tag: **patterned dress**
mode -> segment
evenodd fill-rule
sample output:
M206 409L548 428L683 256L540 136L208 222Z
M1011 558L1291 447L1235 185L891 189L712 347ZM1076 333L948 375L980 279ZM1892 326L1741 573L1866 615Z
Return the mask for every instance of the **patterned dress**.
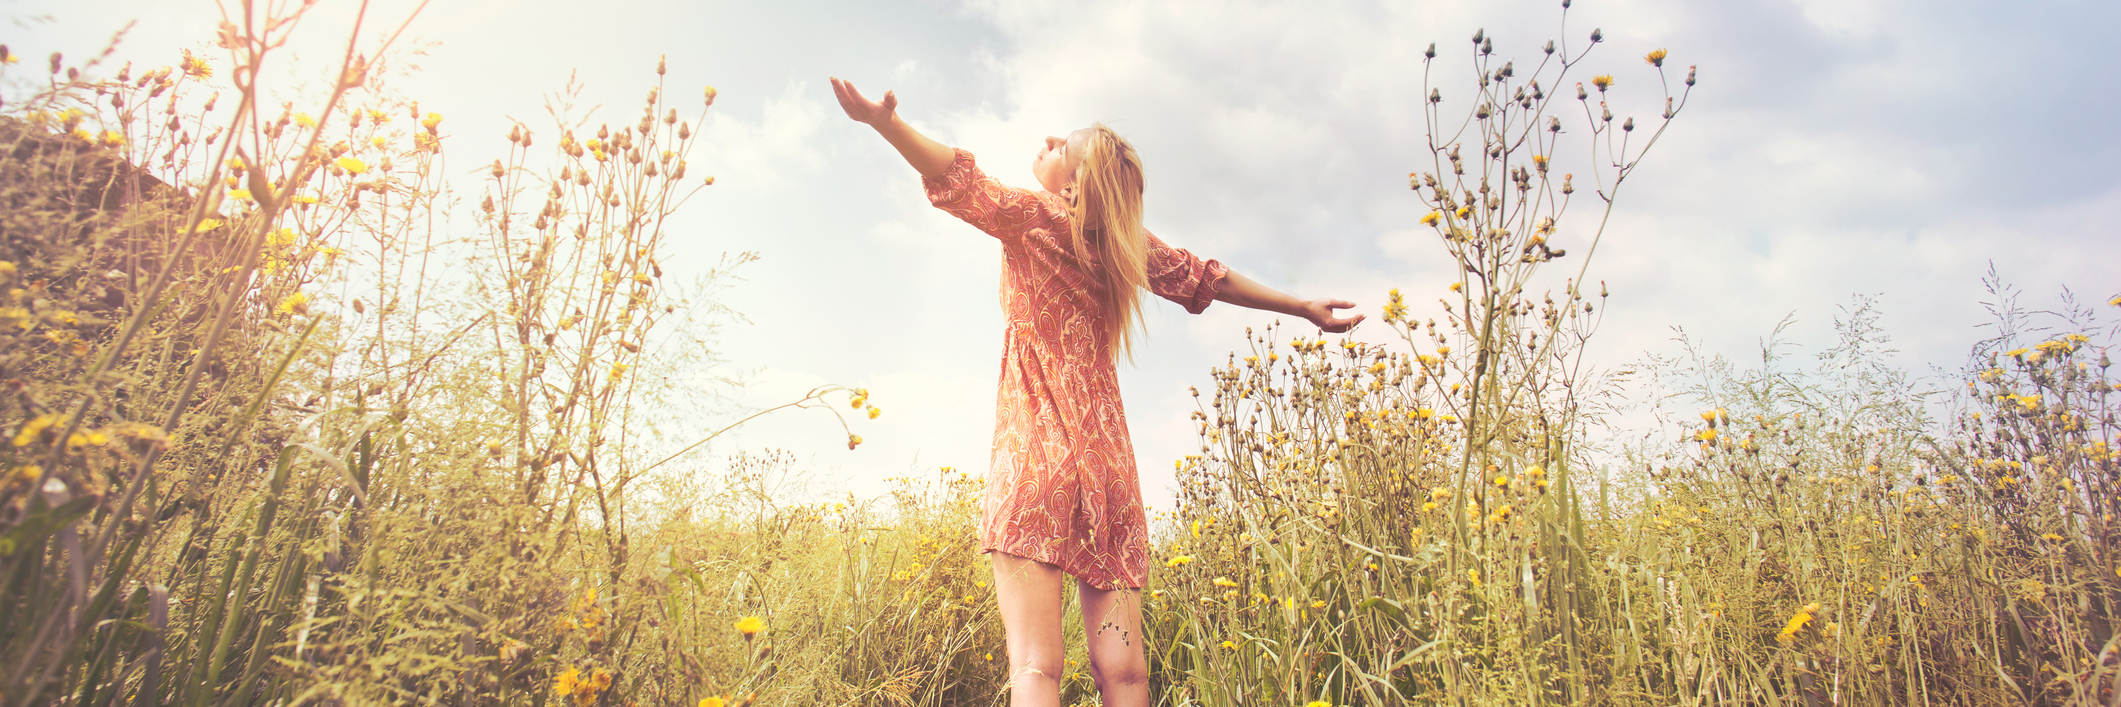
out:
M1137 471L1100 302L1105 293L1092 264L1079 261L1073 253L1067 200L1059 195L1003 185L979 170L970 152L960 149L946 174L923 180L930 202L1000 240L1004 255L1000 298L1006 321L991 465L984 487L980 540L983 551L999 551L1051 564L1099 589L1142 588L1147 577L1149 542ZM1147 263L1149 290L1198 314L1213 301L1228 270L1215 260L1203 260L1150 236Z

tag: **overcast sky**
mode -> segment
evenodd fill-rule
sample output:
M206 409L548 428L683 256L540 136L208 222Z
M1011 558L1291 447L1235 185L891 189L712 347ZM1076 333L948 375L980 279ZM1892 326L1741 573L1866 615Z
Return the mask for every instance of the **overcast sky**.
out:
M857 427L870 443L850 453L829 417L800 413L761 420L719 452L778 447L795 452L823 489L876 495L885 479L950 466L985 471L1000 350L999 246L925 202L915 173L875 134L837 111L826 77L843 76L874 96L895 89L904 118L936 139L972 150L991 175L1034 187L1028 166L1041 140L1102 119L1133 141L1147 162L1147 225L1161 237L1293 294L1353 299L1373 318L1394 286L1427 318L1453 274L1404 179L1421 165L1421 50L1434 40L1443 51L1435 73L1448 98L1469 93L1468 36L1485 28L1500 55L1531 59L1559 29L1559 0L1416 2L1079 1L476 3L437 0L410 28L427 52L399 88L448 118L450 160L467 171L503 149L509 117L543 127L543 98L577 74L609 120L630 120L665 53L675 96L712 84L721 92L692 170L719 180L677 219L678 268L706 269L724 251L761 254L727 302L749 319L721 337L730 367L751 377L742 402L769 406L826 382L867 386L886 415ZM2121 176L2113 77L2121 74L2121 6L2108 1L1978 2L1967 0L1579 0L1569 12L1566 39L1579 45L1596 26L1606 37L1585 68L1617 76L1615 112L1649 118L1660 110L1645 52L1667 47L1670 67L1701 66L1693 101L1630 184L1590 270L1613 294L1591 357L1610 366L1671 350L1675 328L1733 358L1757 356L1759 337L1793 314L1793 339L1815 350L1830 340L1830 321L1854 294L1877 294L1904 367L1957 366L1983 333L1982 277L1991 265L2037 306L2067 289L2101 304L2121 292ZM1273 315L1217 304L1198 317L1160 300L1147 315L1148 341L1121 379L1150 505L1168 507L1171 460L1196 448L1186 390ZM15 1L6 42L25 57L94 52L127 18L141 20L118 52L142 65L171 64L181 48L204 49L218 11L194 0ZM328 0L293 47L306 60L334 55L352 9ZM371 17L402 18L412 3L378 0ZM1384 341L1384 329L1366 325L1357 338Z

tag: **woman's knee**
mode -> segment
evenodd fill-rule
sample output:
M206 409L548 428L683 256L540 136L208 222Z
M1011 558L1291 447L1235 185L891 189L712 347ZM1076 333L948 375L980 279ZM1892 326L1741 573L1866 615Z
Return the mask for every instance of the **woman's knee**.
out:
M1048 653L1044 651L1034 651L1022 656L1010 656L1012 666L1010 680L1012 684L1025 680L1045 682L1049 681L1057 685L1063 676L1064 660L1060 655Z
M1090 660L1093 678L1102 689L1117 686L1124 686L1144 684L1147 680L1147 669L1145 656L1138 650L1120 650L1103 652L1093 651Z

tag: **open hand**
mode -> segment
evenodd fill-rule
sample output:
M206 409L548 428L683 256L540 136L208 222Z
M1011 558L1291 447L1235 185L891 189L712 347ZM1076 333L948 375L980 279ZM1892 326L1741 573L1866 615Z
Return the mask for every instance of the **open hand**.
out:
M1356 315L1351 318L1336 316L1333 310L1355 307L1353 303L1341 300L1329 299L1313 299L1303 303L1303 315L1326 333L1345 333L1364 320L1366 315Z
M836 78L829 79L839 103L848 116L853 120L874 126L880 126L890 122L894 118L897 101L894 94L888 90L884 95L881 102L874 102L867 99L849 82Z

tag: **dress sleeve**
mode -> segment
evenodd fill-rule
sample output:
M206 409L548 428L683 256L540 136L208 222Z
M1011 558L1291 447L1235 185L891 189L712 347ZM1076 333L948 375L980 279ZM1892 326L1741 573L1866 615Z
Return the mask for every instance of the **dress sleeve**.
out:
M1029 190L1002 184L979 170L970 151L958 148L951 164L943 175L922 179L926 194L933 205L1000 239L1013 240L1030 228L1051 225L1059 214L1051 213L1051 207Z
M1228 272L1228 268L1214 259L1202 260L1184 249L1170 246L1150 233L1148 237L1147 277L1150 289L1157 295L1181 305L1191 314L1198 314L1214 301L1223 284Z

